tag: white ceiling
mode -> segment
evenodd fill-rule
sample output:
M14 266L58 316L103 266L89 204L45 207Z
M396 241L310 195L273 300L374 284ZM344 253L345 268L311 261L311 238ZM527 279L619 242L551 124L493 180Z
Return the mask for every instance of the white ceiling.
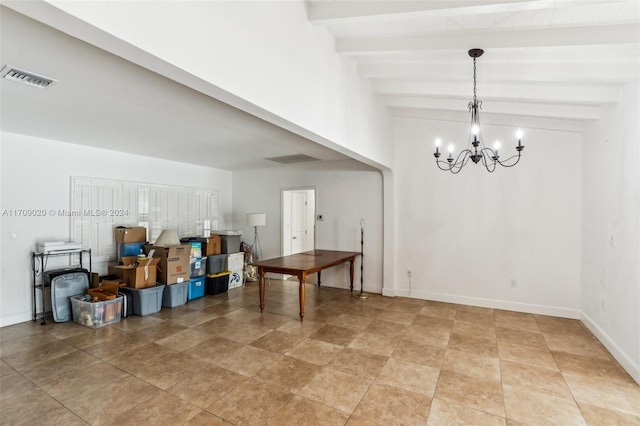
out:
M39 89L0 78L0 128L6 131L125 152L230 170L237 170L283 166L266 158L303 154L325 161L344 160L348 157L201 93L8 9L0 5L0 67L8 65L56 79L61 81L50 88Z
M374 91L383 96L394 114L469 122L468 104L473 94L473 63L467 53L470 48L482 48L486 53L477 60L478 98L483 101L482 122L563 129L581 131L585 121L599 119L601 106L617 102L620 88L625 82L639 80L640 36L640 0L484 0L340 1L309 0L308 17L312 24L325 27L335 36L337 52L352 57L356 62L359 75L372 79Z
M483 101L482 123L581 131L586 121L599 119L602 106L616 103L623 84L640 79L640 0L416 0L333 1L307 0L309 25L325 28L335 36L336 52L354 59L361 77L371 79L374 92L382 96L394 115L469 122L467 106L472 96L472 62L466 52L471 48L483 48L486 54L478 59L478 98ZM2 130L232 170L279 166L265 157L305 154L327 161L342 160L347 156L310 141L303 131L289 131L246 113L197 91L0 6L1 22L0 65L11 65L64 81L51 89L40 90L0 79L0 117Z

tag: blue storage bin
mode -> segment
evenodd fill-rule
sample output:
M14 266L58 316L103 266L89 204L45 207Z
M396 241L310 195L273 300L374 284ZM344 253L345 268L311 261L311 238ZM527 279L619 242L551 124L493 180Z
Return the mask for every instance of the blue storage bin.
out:
M205 282L206 276L197 277L193 278L189 281L188 292L188 300L192 300L200 298L205 295Z
M133 243L116 243L116 258L120 263L121 258L127 256L137 256L142 253L145 245L149 243L145 242L135 242Z

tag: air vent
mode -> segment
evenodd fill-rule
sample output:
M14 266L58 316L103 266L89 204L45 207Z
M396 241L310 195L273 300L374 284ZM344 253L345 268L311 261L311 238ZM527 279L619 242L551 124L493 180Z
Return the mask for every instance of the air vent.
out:
M301 163L307 162L320 161L321 160L307 155L301 154L296 154L298 155L293 155L276 157L266 158L268 160L284 164L288 164Z
M13 81L21 83L38 88L46 88L56 83L56 80L33 73L15 68L7 65L0 70L0 77Z

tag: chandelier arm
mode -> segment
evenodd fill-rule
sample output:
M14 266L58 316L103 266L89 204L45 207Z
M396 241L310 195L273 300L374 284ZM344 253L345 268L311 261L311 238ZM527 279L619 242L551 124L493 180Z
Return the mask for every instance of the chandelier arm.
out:
M494 155L495 157L496 155L495 151L491 148L485 147L484 144L482 148L480 151L482 152L483 156L487 156L488 158L493 159ZM486 153L483 151L487 151L488 154L484 154Z
M458 174L467 163L469 160L471 154L471 150L466 149L462 151L461 151L457 158L450 171L453 174ZM464 157L459 161L460 156Z
M462 168L466 165L469 159L470 154L470 150L463 150L457 155L455 162L453 161L450 163L444 160L436 160L436 163L439 169L453 173L451 174L456 174L460 172ZM445 167L441 166L444 165Z
M450 169L450 164L447 162L443 160L436 160L436 165L437 163L438 168L444 171L449 171ZM443 167L440 165L441 163L446 165L448 167Z
M521 157L521 154L519 153L516 155L514 155L503 161L498 161L499 164L504 167L512 167L516 165L519 161ZM516 161L512 164L505 164L514 158L516 158Z
M485 156L491 159L493 163L495 168L496 163L504 167L512 167L516 165L519 161L521 157L521 152L506 159L501 161L500 159L492 160L496 155L495 151L490 148L483 147L481 150L483 154L483 163L485 163L485 168L489 169L486 164L486 160ZM510 161L516 157L516 161L512 164L506 164ZM490 155L485 154L484 151L487 151Z
M484 147L481 149L482 157L482 161L483 165L488 172L492 173L495 171L496 167L496 161L492 159L491 163L487 161L487 158L493 158L488 156L484 151L488 151L494 154L495 156L495 153L489 148Z
M464 166L465 160L468 161L468 157L471 153L472 152L468 149L465 149L460 152L456 158L456 160L454 164L459 164L457 163L461 162L463 163L462 166ZM462 157L462 160L460 160L460 157Z

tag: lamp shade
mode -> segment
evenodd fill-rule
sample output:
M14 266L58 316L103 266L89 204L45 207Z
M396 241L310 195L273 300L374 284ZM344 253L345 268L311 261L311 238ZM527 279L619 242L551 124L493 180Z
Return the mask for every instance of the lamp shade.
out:
M266 214L264 213L248 213L247 216L247 226L265 226L266 224Z
M180 240L176 231L170 230L163 230L155 242L156 246L166 247L174 245L181 245Z

